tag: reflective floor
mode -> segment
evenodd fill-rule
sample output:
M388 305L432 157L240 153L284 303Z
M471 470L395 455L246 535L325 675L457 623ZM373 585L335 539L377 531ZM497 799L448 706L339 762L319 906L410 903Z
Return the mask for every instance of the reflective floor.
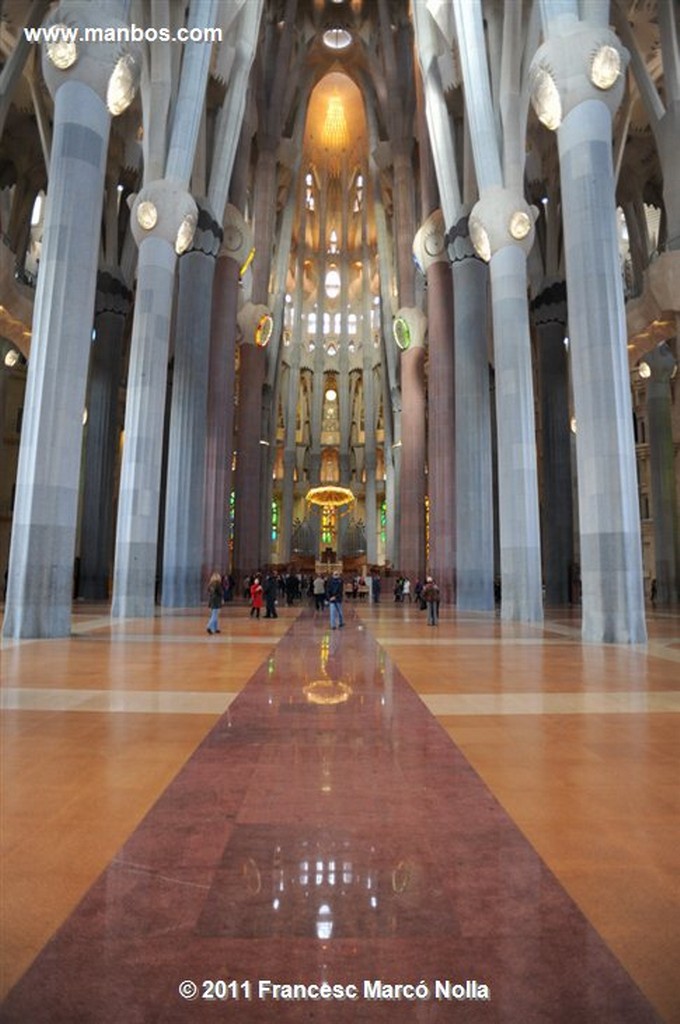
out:
M647 648L581 645L577 615L565 611L536 628L444 609L436 631L413 605L345 603L345 628L331 631L326 615L282 607L278 620L251 620L243 605L222 609L219 636L206 636L203 611L159 615L155 620L112 624L105 608L77 606L71 639L2 644L2 708L1 929L3 1022L93 1024L203 1021L530 1022L577 1024L680 1020L680 618L657 612L650 618Z

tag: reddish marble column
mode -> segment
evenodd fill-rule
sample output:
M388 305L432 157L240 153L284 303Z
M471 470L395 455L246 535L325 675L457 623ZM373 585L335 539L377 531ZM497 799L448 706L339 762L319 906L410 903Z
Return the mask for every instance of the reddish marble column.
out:
M455 541L455 434L453 296L451 272L448 262L433 262L427 270L428 298L429 371L428 376L428 489L430 505L429 512L429 568L440 588L442 602L449 603L454 601L456 548Z
M401 414L402 436L402 457L400 491L401 520L398 570L411 579L422 578L425 568L425 477L426 421L425 382L424 375L425 351L422 345L415 345L401 355L402 410Z
M234 447L234 403L236 318L238 298L239 268L237 261L222 252L217 262L213 292L208 395L205 488L203 578L216 570L226 571L229 567L228 534L228 515L229 499L232 486L232 454Z
M265 373L265 351L251 343L242 343L240 347L239 400L237 415L237 455L235 481L234 572L237 580L259 568L260 558L260 537L259 528L260 518L261 424L261 399Z

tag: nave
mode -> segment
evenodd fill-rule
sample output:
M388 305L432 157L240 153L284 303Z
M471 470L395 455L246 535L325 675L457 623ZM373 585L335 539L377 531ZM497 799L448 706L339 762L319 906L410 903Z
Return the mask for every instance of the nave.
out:
M277 621L251 620L243 604L222 609L219 637L206 637L203 609L159 614L152 620L111 621L104 607L77 605L70 639L2 642L2 874L3 1022L93 1024L232 1019L239 1021L384 1021L635 1022L680 1020L680 895L678 884L680 641L679 617L652 611L647 648L582 644L577 614L567 610L536 627L445 609L434 637L420 610L387 602L377 605L345 603L346 627L331 633L327 616L283 607ZM256 987L262 979L281 984L357 986L357 1000L273 999ZM202 998L204 980L252 984L251 998L229 1006ZM434 999L435 980L486 985L490 998ZM429 998L392 1000L364 984L427 984ZM181 999L178 985L189 980L200 986L197 1000Z

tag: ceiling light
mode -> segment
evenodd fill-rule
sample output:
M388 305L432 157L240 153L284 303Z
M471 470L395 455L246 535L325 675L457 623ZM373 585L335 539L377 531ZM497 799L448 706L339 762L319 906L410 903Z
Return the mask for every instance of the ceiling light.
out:
M619 51L612 45L606 44L599 47L592 59L590 69L590 78L593 85L602 90L611 89L621 74L621 57Z
M411 341L410 330L407 322L404 317L398 316L394 319L393 328L393 335L395 342L400 350L405 351L409 348Z
M61 70L66 70L75 64L78 56L76 44L73 36L77 35L77 31L62 22L51 27L50 32L53 37L60 36L56 41L47 43L46 48L47 55L54 66Z
M531 102L539 121L551 130L555 130L560 126L562 119L562 104L557 86L552 74L547 68L539 65L534 72L531 87Z
M188 214L183 219L178 230L175 245L175 250L178 255L182 254L191 246L196 228L196 217L192 214Z
M136 91L136 63L132 56L128 54L119 59L111 75L107 90L107 108L112 115L116 116L124 112L129 106L134 98Z
M156 225L158 218L158 212L154 203L146 199L140 203L137 209L137 219L139 226L146 230L151 230Z
M480 258L486 262L489 262L491 258L491 246L488 234L486 230L479 219L471 216L469 220L469 226L470 236L475 250Z
M258 347L265 347L268 343L271 337L273 330L273 317L269 314L264 314L259 321L255 333L255 342Z
M509 229L511 236L517 240L523 240L529 233L532 227L532 221L528 214L524 211L520 210L513 213L510 219Z

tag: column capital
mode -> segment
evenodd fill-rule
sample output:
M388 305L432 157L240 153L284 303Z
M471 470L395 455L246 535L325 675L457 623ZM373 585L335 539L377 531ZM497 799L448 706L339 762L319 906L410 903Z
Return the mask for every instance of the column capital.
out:
M240 210L232 204L226 205L223 221L223 233L220 254L232 259L236 262L242 273L254 254L252 228L245 220Z
M111 266L101 266L98 272L95 299L95 316L105 313L115 313L125 318L130 310L132 299L132 293L119 269Z
M131 229L138 246L147 238L152 237L161 238L174 247L176 253L180 255L191 246L198 219L198 208L194 200L181 183L170 179L160 179L145 185L133 200L131 212Z
M638 363L638 372L641 377L653 383L667 384L674 378L677 372L677 361L667 342L663 342L644 354Z
M247 301L238 313L237 320L242 336L241 345L246 344L264 349L269 340L273 324L272 315L268 307L263 304L255 304Z
M605 26L596 26L567 16L551 22L549 38L539 47L531 63L529 73L531 102L538 119L551 130L556 130L573 109L588 100L598 100L605 104L612 116L620 105L625 87L625 72L630 56L613 31Z
M434 263L447 261L445 224L442 211L438 208L424 222L418 230L414 238L413 247L413 254L418 266L425 275Z
M533 245L535 232L534 227L538 214L537 208L529 204L519 192L499 186L492 186L485 189L477 203L473 206L469 219L469 232L475 250L482 259L489 262L495 253L508 246L519 247L527 256Z
M223 230L215 216L213 209L208 200L203 197L194 197L198 212L197 221L191 245L185 252L198 252L215 258L218 254L223 237Z
M42 66L45 82L53 98L61 86L67 82L79 82L91 88L106 105L111 115L120 115L132 103L137 89L142 61L142 52L139 43L117 40L130 32L130 25L118 16L121 8L120 4L106 0L85 4L72 0L63 0L44 22L54 32L61 28L61 38L42 44Z
M551 281L544 281L541 290L532 300L530 304L531 317L534 324L538 326L546 324L567 324L567 303L566 282L562 280L553 280Z
M445 237L448 257L451 264L455 264L471 259L481 260L472 243L469 230L470 207L465 207L457 222L449 229Z

